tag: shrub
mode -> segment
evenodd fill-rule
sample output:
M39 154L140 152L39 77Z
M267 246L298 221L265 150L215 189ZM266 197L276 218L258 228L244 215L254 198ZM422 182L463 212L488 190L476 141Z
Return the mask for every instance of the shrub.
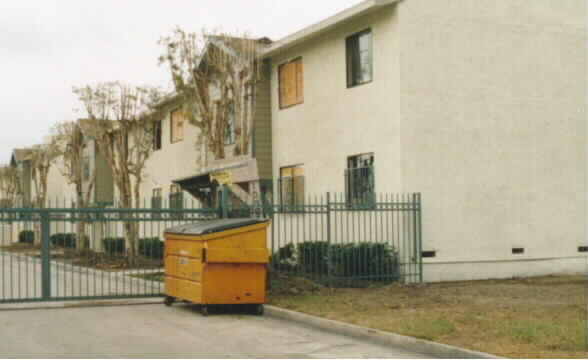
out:
M110 238L104 238L102 239L104 251L107 253L112 254L124 254L125 252L125 239L121 237L114 237Z
M158 259L163 259L164 248L164 244L157 236L152 238L145 238L139 239L138 246L138 251L140 255L151 258Z
M298 264L300 268L300 271L307 273L327 273L328 263L329 243L325 241L308 241L298 244Z
M329 275L334 278L349 278L358 280L381 281L396 281L400 279L400 268L398 252L388 244L369 242L359 243L333 244L323 241L309 242L299 243L294 254L290 254L290 244L278 250L276 262L278 270L286 262L282 259L291 259L297 257L297 264L301 272L308 274Z
M50 242L52 245L71 249L76 248L77 235L73 233L58 233L50 236ZM81 240L80 248L84 248L88 246L89 241L88 237L84 235Z
M369 243L347 244L337 244L331 246L331 252L329 258L330 274L335 277L351 277L374 281L399 280L399 260L397 252L387 244L368 242Z
M286 270L291 270L295 268L296 260L296 246L292 243L290 243L278 249L278 251L274 253L271 257L270 261L273 268L277 269Z
M32 244L34 244L35 235L34 231L30 230L24 230L19 233L19 243Z

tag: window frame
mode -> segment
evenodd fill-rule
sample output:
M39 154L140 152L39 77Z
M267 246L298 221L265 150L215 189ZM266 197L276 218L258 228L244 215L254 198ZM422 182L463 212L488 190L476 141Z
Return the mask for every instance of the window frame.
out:
M347 208L354 210L373 210L376 206L376 201L375 166L375 152L369 152L367 153L363 153L352 155L347 157L347 166L345 172L345 200ZM359 192L355 190L356 184L354 186L352 178L356 175L352 175L352 171L358 171L365 170L368 174L367 182L371 182L371 192L367 192L358 196ZM354 159L359 159L364 156L371 156L371 164L368 166L352 166L351 164Z
M373 33L371 27L352 34L345 38L345 48L346 70L346 79L347 89L349 89L368 84L374 81L374 72L373 49ZM369 45L370 69L370 79L365 81L360 81L356 83L354 80L354 66L352 57L350 53L350 45L352 41L357 40L357 49L359 52L358 56L359 60L360 58L358 66L361 66L361 51L359 51L359 41L360 37L366 34L370 34Z
M184 133L185 127L185 115L186 114L182 114L183 119L182 124L182 135L181 139L176 139L174 142L174 116L173 118L174 113L178 112L182 112L183 113L183 109L181 108L177 108L171 111L169 116L170 118L170 144L173 144L178 143L183 141L185 137L185 131Z
M230 146L236 144L237 132L236 125L236 121L234 111L234 105L230 104L227 108L227 114L225 126L225 135L223 141L224 146ZM230 138L231 142L226 141L228 136ZM230 115L232 112L232 118ZM231 121L228 120L231 119Z
M306 186L304 168L304 164L297 164L295 165L284 166L279 168L279 178L278 182L279 186L279 202L280 208L283 212L296 213L305 213L305 198ZM284 199L284 180L291 180L291 195L288 195L289 199ZM302 195L297 195L296 186L296 179L302 179ZM293 175L287 176L283 176L282 173L284 169L291 169ZM304 175L294 175L294 169L302 169Z
M282 110L290 108L296 106L304 104L304 64L302 55L294 58L284 62L278 65L277 69L278 89L278 95L279 109ZM292 103L293 104L284 105L282 99L282 95L281 91L282 87L282 78L281 74L282 68L287 65L294 64L299 61L300 61L302 69L302 86L301 84L302 91L302 95L300 101ZM298 76L296 76L296 82L295 87L298 88Z
M163 142L162 125L163 121L161 120L156 120L153 127L153 151L158 151L162 149ZM171 117L170 120L171 122Z

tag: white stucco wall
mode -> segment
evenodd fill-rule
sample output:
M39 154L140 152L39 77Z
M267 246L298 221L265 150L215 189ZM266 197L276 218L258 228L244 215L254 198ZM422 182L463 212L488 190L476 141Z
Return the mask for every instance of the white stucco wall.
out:
M201 147L197 147L196 143L199 131L196 127L191 125L186 119L184 125L184 138L182 141L171 143L170 112L168 111L162 122L162 146L160 150L154 151L146 163L143 184L141 188L141 197L147 207L151 206L150 201L152 194L154 188L161 188L163 198L167 202L170 190L173 180L177 180L183 178L195 175L201 171L198 159L203 152ZM192 196L185 194L185 198L191 200Z
M489 2L462 0L441 1L412 0L401 3L398 11L401 45L400 49L402 169L403 190L423 192L423 226L424 250L437 250L437 258L426 260L425 278L430 280L499 277L585 270L586 255L578 253L578 247L586 244L587 215L586 206L586 2L582 0L496 0ZM512 255L512 247L525 247L525 255Z
M64 160L62 156L58 157L50 168L48 173L47 184L47 196L48 206L55 207L70 207L76 200L75 188L73 184L69 184L67 178L62 175L64 171Z
M436 258L425 260L425 280L432 281L491 278L586 271L586 254L578 253L578 247L587 243L586 178L586 3L581 0L500 0L489 2L465 0L405 0L399 4L340 26L335 30L272 57L272 102L274 177L279 178L279 167L304 164L306 194L343 191L347 155L375 152L376 192L421 192L423 197L423 250L436 250ZM346 88L345 61L345 37L368 27L373 31L374 79L372 83L351 89ZM300 55L304 62L304 104L279 110L277 66ZM513 247L525 247L525 255L512 255Z
M271 84L274 179L279 179L279 167L304 164L306 194L312 196L332 192L343 192L345 184L344 177L348 156L371 152L375 154L376 192L398 191L401 185L400 164L398 41L394 6L342 25L326 34L289 50L272 58ZM370 83L348 89L346 79L345 38L369 27L372 28L374 80ZM279 109L278 82L278 65L297 57L302 57L304 70L304 103L285 109Z

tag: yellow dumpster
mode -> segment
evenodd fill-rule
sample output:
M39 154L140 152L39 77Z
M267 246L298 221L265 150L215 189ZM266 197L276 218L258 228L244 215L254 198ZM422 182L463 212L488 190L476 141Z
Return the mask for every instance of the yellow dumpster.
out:
M165 231L165 305L170 306L175 300L182 300L202 305L202 315L208 315L208 305L235 304L254 304L259 315L263 315L263 306L265 302L266 280L266 267L269 257L266 239L266 233L269 222L255 219L220 219L203 221L193 224L174 227Z

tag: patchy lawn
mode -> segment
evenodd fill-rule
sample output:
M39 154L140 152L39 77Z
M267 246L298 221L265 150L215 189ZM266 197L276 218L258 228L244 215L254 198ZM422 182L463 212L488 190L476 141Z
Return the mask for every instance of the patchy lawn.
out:
M129 276L150 281L154 281L163 282L164 280L164 273L160 272L154 272L156 273L138 274L133 274Z
M158 269L163 267L163 260L150 258L141 256L136 256L133 265L129 261L127 254L111 254L103 252L97 252L87 249L81 250L71 249L67 249L51 246L51 260L64 263L106 271L138 270L151 269ZM39 258L41 250L40 245L34 245L18 243L2 247L2 250L32 257Z
M444 283L407 286L396 284L378 288L354 289L328 289L301 278L292 279L280 278L275 281L269 297L270 304L318 316L476 350L514 358L586 358L587 348L586 335L587 322L586 299L587 283L586 276L563 276L505 280Z

